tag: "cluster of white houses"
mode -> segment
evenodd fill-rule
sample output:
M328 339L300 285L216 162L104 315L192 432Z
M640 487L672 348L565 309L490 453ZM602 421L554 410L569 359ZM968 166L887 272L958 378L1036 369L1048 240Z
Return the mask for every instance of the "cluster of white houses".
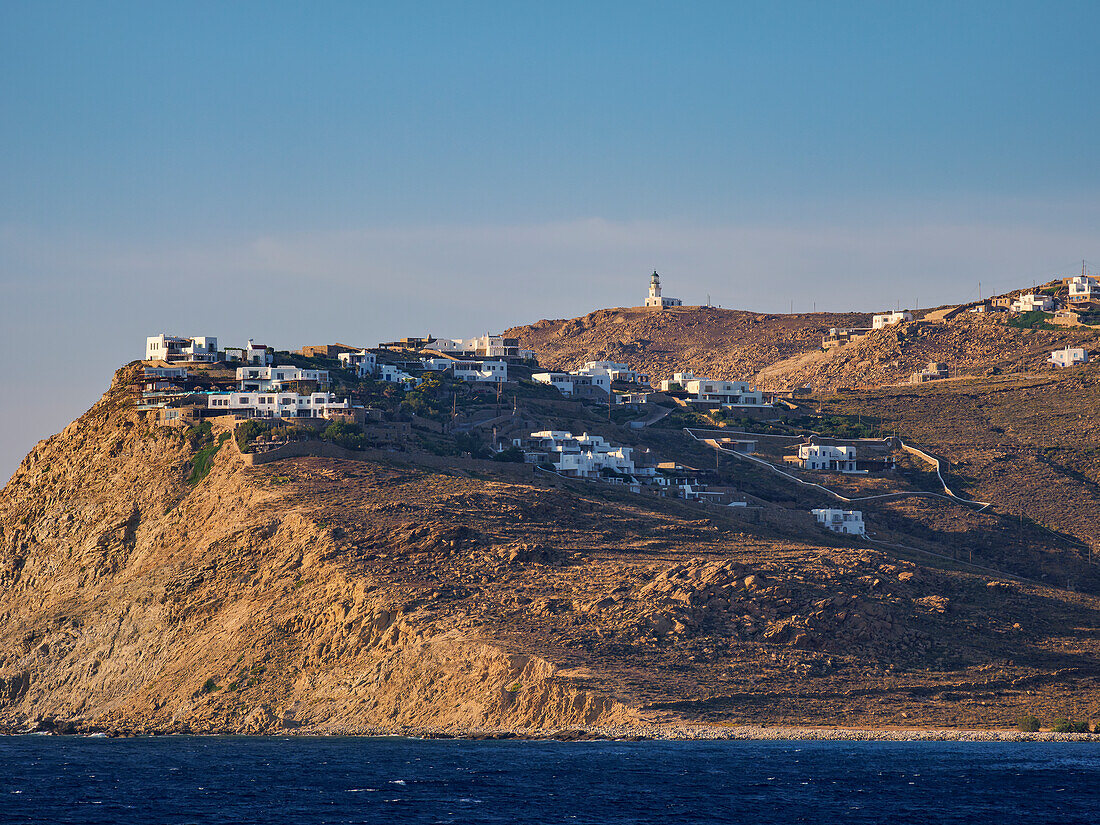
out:
M531 433L528 437L513 439L513 446L523 450L525 463L544 466L563 476L593 480L627 487L634 492L645 492L733 507L747 507L745 500L732 489L701 483L698 472L673 462L648 463L648 450L643 451L642 461L635 458L634 448L613 444L601 436L585 433L578 436L566 431L547 430Z
M633 370L628 364L608 361L597 361L588 363L574 372L551 372L533 373L532 380L555 387L565 396L581 398L590 397L607 399L613 395L615 384L641 385L626 388L628 392L616 394L615 399L620 402L628 399L635 400L636 393L629 392L649 385L649 375ZM645 401L644 394L640 400Z
M148 337L143 361L163 361L171 363L216 363L221 362L232 363L237 362L249 364L270 365L273 361L274 356L271 348L249 339L246 347L227 347L223 350L219 350L217 336L179 337L163 334Z
M379 343L379 349L401 352L412 352L443 355L461 359L472 359L479 358L492 359L535 360L538 354L533 351L520 348L518 339L488 333L483 336L466 339L437 338L429 335L422 337L408 337L396 341Z

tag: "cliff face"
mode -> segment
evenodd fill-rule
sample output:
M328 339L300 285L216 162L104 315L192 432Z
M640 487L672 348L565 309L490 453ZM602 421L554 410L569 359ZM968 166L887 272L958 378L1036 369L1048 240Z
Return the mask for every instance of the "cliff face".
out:
M957 565L944 558L953 535L945 530L941 556L877 550L818 531L806 513L810 500L764 507L759 521L726 508L641 496L606 485L552 478L515 464L417 462L416 453L374 461L303 457L246 467L232 440L151 425L128 407L124 369L102 400L64 432L36 446L0 496L0 728L117 729L135 731L255 732L548 731L579 726L616 727L680 721L1004 726L1026 711L1048 718L1088 716L1100 693L1100 600ZM892 517L906 525L939 505L928 503ZM994 529L997 516L967 513L977 529Z
M401 596L349 572L339 560L332 533L296 504L282 501L281 482L245 469L228 441L215 455L209 475L192 487L187 481L196 451L180 431L146 424L126 406L123 370L103 399L64 432L36 446L0 497L0 721L19 727L42 719L75 720L78 726L155 730L229 730L261 732L302 727L324 731L398 729L405 725L467 730L485 727L555 727L628 721L632 716L616 702L576 688L556 675L557 668L536 656L512 654L467 632L412 614Z

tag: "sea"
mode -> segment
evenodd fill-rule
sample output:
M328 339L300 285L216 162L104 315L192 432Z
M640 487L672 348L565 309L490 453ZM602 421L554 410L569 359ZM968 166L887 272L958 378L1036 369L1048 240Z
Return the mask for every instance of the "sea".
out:
M1036 743L791 741L587 742L427 740L396 738L167 737L119 738L21 736L0 738L0 823L113 823L171 825L189 823L578 823L898 823L1100 823L1100 744Z

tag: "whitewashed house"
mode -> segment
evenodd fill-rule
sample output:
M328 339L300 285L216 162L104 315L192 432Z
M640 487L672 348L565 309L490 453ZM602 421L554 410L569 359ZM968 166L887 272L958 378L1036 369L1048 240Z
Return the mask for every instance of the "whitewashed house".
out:
M377 364L377 358L375 354L364 349L357 352L340 352L337 357L345 369L353 370L360 379L374 376Z
M1013 302L1011 306L1012 311L1022 313L1037 311L1047 312L1054 310L1054 301L1050 296L1032 293L1022 295Z
M818 523L833 532L851 535L865 536L865 526L861 511L852 511L830 508L820 508L811 510Z
M467 339L439 339L431 338L424 343L422 348L461 358L484 358L491 359L508 358L531 359L536 356L535 351L520 349L518 338L509 338L502 335L487 334L486 335Z
M455 379L468 382L493 383L505 383L508 379L508 362L501 360L465 360L456 358L431 357L420 359L424 369L433 372L451 372Z
M1068 299L1071 303L1094 302L1100 302L1100 280L1092 276L1082 275L1068 279Z
M637 469L632 456L632 448L613 445L600 436L585 434L578 436L566 431L539 431L531 434L525 442L520 443L524 450L540 456L545 455L549 463L561 474L584 478L598 477L608 471L626 476L655 474L653 468Z
M650 279L650 283L647 298L646 296L645 306L661 309L668 307L683 306L683 301L679 298L663 297L658 273L654 271Z
M505 383L508 379L508 363L502 360L468 361L454 360L452 364L452 371L455 379L470 382Z
M318 392L307 395L289 392L217 392L208 396L207 408L217 413L238 415L253 418L292 418L299 417L318 418L325 417L330 410L350 408L350 401L336 401L334 394L326 392Z
M904 322L908 322L913 320L912 312L907 311L893 311L885 313L873 315L872 324L872 329L876 330L885 328L889 326Z
M610 395L612 380L609 374L596 371L592 374L551 372L532 374L532 380L553 386L564 395L572 397L594 397L605 400Z
M606 374L613 381L643 384L649 384L649 375L632 369L628 364L608 361L595 361L587 363L578 370L578 374L587 375Z
M163 334L148 337L145 354L142 360L160 360L170 362L176 361L202 363L215 363L220 360L217 337L209 336L181 337Z
M663 392L679 389L687 393L689 403L718 404L725 407L758 406L763 404L763 393L747 382L723 380L697 377L690 372L674 373L673 377L662 381L660 387Z
M409 374L392 364L381 363L377 365L378 380L389 383L409 385L415 385L420 383L421 380Z
M189 374L186 367L167 367L143 366L143 374L145 378L173 379L171 378L186 379Z
M532 374L532 380L536 382L553 386L560 391L563 395L570 396L573 394L573 376L571 373L559 372L545 372Z
M852 446L838 446L805 444L799 446L798 456L785 456L785 462L792 465L798 466L805 470L848 473L858 473L856 461L856 448Z
M269 366L263 367L255 366L237 367L236 376L241 392L263 392L278 391L285 388L290 382L305 381L312 381L322 385L327 385L329 381L329 374L327 370L304 369L291 366Z
M255 343L253 339L248 339L247 345L244 351L244 363L263 366L273 365L274 361L274 353L273 348L260 344Z
M1087 351L1083 348L1076 348L1066 347L1064 349L1053 351L1048 361L1058 367L1067 367L1079 364L1087 363L1089 359Z

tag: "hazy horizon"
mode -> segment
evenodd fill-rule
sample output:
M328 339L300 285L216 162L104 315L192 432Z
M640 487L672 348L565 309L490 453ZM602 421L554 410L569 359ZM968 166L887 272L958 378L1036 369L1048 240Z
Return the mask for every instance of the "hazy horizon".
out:
M282 349L340 340L367 345L416 333L467 336L547 318L571 318L605 306L640 305L650 271L660 271L667 294L695 303L769 312L871 310L961 302L985 294L1078 273L1083 259L1100 262L1100 103L1093 64L1100 9L1095 3L839 4L786 3L764 7L702 2L680 10L660 3L555 4L552 9L493 4L410 3L397 7L271 4L10 3L0 4L0 336L7 358L1 403L0 478L4 483L33 443L58 431L100 397L116 367L140 356L145 336L163 332L217 335L222 346L254 338Z

